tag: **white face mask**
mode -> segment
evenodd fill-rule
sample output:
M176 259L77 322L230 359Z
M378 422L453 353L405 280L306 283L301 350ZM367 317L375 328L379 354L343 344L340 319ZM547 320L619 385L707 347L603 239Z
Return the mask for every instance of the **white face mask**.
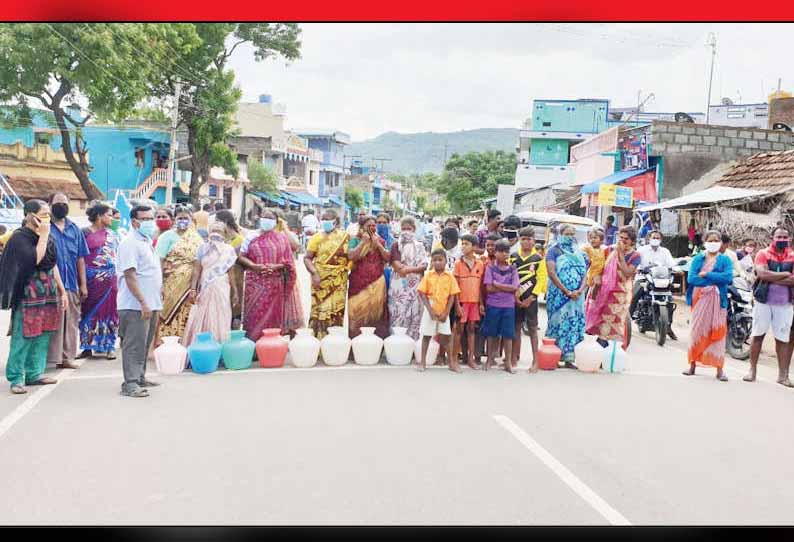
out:
M654 238L650 239L650 246L655 247L659 247L661 244L661 239L657 239Z
M705 246L706 251L710 253L715 253L719 251L721 247L722 243L718 241L714 241L712 242L706 242L704 246Z

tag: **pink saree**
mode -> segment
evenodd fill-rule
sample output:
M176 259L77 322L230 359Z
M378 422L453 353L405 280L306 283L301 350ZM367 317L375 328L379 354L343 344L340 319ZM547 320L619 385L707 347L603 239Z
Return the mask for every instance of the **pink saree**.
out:
M296 279L295 265L288 239L285 234L272 231L260 235L250 243L245 256L255 264L283 264L283 268L276 271L265 271L261 273L246 271L245 277L244 296L243 324L249 338L255 341L261 337L263 328L279 328L284 332L289 331L285 317Z
M608 340L625 340L625 327L628 310L631 299L632 283L632 277L623 278L619 272L617 258L617 251L611 251L605 266L600 287L598 288L595 296L588 299L586 311L586 333ZM636 253L632 253L628 258L633 260Z

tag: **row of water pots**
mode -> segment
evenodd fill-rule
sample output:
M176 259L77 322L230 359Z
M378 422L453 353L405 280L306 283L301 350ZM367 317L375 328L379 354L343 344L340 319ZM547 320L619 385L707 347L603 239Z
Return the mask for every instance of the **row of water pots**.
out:
M600 369L612 373L622 372L626 366L626 353L616 340L608 341L607 347L603 347L596 341L596 337L587 336L585 340L578 344L575 349L575 363L580 371L589 372L596 372ZM542 344L538 349L538 367L542 370L552 370L557 368L562 354L561 350L556 346L554 338L543 338Z
M280 336L281 329L265 329L261 338L256 343L246 338L244 330L232 330L229 340L222 345L215 341L209 332L198 334L195 341L187 349L179 343L179 337L164 337L164 343L154 351L157 371L162 374L177 374L183 371L189 358L192 371L198 373L209 373L217 370L221 359L228 370L248 369L251 365L255 354L260 366L266 368L284 367L288 351L294 366L302 368L311 367L316 364L321 354L324 365L337 366L347 364L352 349L354 362L361 365L376 365L380 360L381 354L385 352L386 362L392 365L409 365L414 357L419 361L421 354L421 340L415 341L406 334L406 328L394 327L393 334L384 340L375 335L375 327L363 327L360 335L351 340L343 327L330 327L328 335L321 340L314 337L312 328L304 328L297 330L295 338L291 340L286 336ZM439 349L437 341L431 341L427 356L427 365L433 365Z

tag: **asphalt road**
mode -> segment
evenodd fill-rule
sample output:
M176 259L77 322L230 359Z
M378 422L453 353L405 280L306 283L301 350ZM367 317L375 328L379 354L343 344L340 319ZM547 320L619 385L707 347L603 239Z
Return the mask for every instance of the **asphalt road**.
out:
M4 472L0 495L0 524L507 524L511 525L692 524L791 524L794 514L791 414L794 410L794 392L774 383L775 370L760 366L761 382L741 383L745 362L728 361L729 383L717 382L710 370L695 378L679 376L685 365L685 338L662 348L635 335L625 374L590 374L565 370L509 375L502 371L453 373L436 366L422 374L409 367L361 366L266 369L154 378L163 384L143 400L120 397L120 361L89 360L77 371L55 371L61 382L21 397L0 392L0 462Z

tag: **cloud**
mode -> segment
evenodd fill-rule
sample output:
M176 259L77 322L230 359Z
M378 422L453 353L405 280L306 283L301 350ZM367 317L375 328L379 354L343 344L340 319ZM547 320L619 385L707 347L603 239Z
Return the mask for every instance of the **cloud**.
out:
M710 49L705 45L708 32L715 32L718 41L712 104L723 95L746 101L763 101L775 86L785 59L784 46L794 28L793 24L568 24L546 23L477 24L428 23L302 24L302 58L288 65L282 60L255 63L250 49L240 48L231 62L246 101L255 101L260 93L268 93L287 106L289 126L337 129L349 132L355 141L370 138L384 132L451 131L484 127L519 127L528 115L533 98L609 98L613 107L636 105L639 90L643 99L652 91L655 97L645 106L648 111L704 111L706 102ZM794 81L784 81L784 88L794 87Z

